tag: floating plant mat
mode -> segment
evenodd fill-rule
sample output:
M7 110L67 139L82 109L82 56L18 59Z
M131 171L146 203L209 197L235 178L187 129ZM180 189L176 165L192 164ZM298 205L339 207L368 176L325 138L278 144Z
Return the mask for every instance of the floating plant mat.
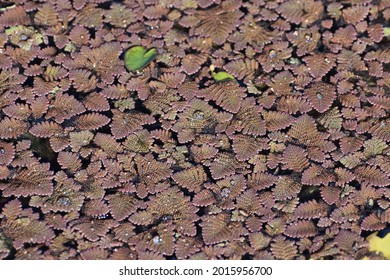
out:
M390 96L389 5L384 1L270 1L218 0L184 1L43 1L0 3L0 259L11 259L123 259L381 259L388 258L388 237L374 234L387 228L390 221Z

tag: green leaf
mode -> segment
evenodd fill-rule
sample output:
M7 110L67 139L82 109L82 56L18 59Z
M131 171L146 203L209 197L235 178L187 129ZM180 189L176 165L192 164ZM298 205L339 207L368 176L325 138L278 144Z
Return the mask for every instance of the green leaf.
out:
M385 27L384 30L384 35L386 36L390 36L390 27Z
M222 71L217 73L213 72L212 75L212 76L216 82L222 82L231 80L235 80L235 78L233 76L226 72Z
M144 47L140 46L136 46L127 50L125 54L125 65L127 69L131 71L135 71L144 68L149 62L155 58L157 54L157 49L153 48L147 51Z

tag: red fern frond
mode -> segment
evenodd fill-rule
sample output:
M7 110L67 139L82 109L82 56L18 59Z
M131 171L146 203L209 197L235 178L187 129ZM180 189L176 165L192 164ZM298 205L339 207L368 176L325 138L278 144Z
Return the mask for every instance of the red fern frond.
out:
M293 214L294 218L297 219L315 219L326 216L328 211L328 206L324 203L322 202L318 203L318 202L314 200L310 200L310 201L300 204L296 209Z
M126 194L122 194L118 193L116 194L107 196L107 199L109 203L109 207L111 215L113 216L115 220L120 221L126 218L135 212L140 205L141 207L140 201L134 197Z
M109 10L106 10L104 14L104 21L107 22L116 27L123 28L125 28L130 24L136 21L138 16L136 12L135 14L132 9L123 5L119 3L112 3Z
M254 189L248 189L245 191L236 198L236 209L238 209L238 213L240 217L246 218L255 214L260 215L261 215L267 212L267 210L263 208L262 204L261 206L261 201L256 192Z
M155 122L155 120L152 116L141 113L135 112L126 113L115 110L111 125L111 130L113 135L116 139L120 139L125 137L137 130L139 130L143 125L147 124L151 124Z
M305 168L309 166L309 162L307 158L307 152L303 149L297 146L291 145L289 145L283 152L283 157L282 161L285 166L285 168L290 169L294 171L300 172L304 170Z
M77 221L78 222L74 227L74 229L77 229L84 237L93 242L99 241L98 240L102 237L106 235L106 233L117 223L113 220L101 220L84 218Z
M385 141L375 137L372 138L364 142L364 151L363 153L365 157L370 158L383 153L388 147L388 146Z
M3 191L3 195L7 197L13 195L17 197L23 196L40 195L47 195L51 194L53 186L52 179L53 172L49 170L49 164L37 164L39 163L28 166L28 168L24 168L20 170L12 180L12 181L6 184L6 187Z
M77 128L81 130L95 130L106 125L110 122L110 119L106 116L101 114L95 113L88 113L90 114L85 114L80 116L76 118L74 122Z
M295 244L295 242L291 241L285 240L285 238L281 236L279 236L275 238L271 244L271 250L273 255L276 259L283 260L291 260L297 257L298 256L298 252L297 247Z
M70 146L71 146L73 151L79 151L81 147L88 146L92 139L93 139L94 135L92 132L85 130L83 131L77 132L73 132L69 133L70 142Z
M266 123L267 130L271 131L272 132L280 130L285 128L291 125L294 119L294 117L289 114L277 111L266 111L262 112L263 117Z
M195 98L186 103L186 107L183 113L179 114L179 119L176 124L172 128L172 130L178 133L178 137L179 143L185 143L194 140L195 136L199 134L207 134L214 133L219 123L225 123L231 120L231 115L226 113L221 113L216 110L206 102L199 99Z
M291 145L290 145L283 151L283 155L282 164L283 162L285 168L288 169L299 172L303 171L305 168L309 166L309 162L307 158L307 152L303 149L297 146Z
M309 103L303 98L299 96L285 96L281 98L280 98L278 103L277 106L278 111L286 112L290 114L294 114L297 112L305 113L311 110L311 107Z
M92 72L85 69L77 69L75 70L70 71L69 75L69 79L72 81L73 85L78 91L83 92L89 92L97 88L97 79L93 73Z
M361 21L368 15L370 8L368 5L354 5L350 7L343 10L343 17L347 23L354 24L354 25Z
M22 248L25 243L44 243L54 238L55 235L52 229L43 221L39 221L36 217L28 214L32 213L26 213L25 215L21 214L18 218L6 221L1 223L1 226L5 236L9 238L13 241L13 247L18 250Z
M193 167L174 174L171 178L180 186L196 193L200 191L202 187L204 182L207 181L207 176L205 172L204 171L202 166L196 166L198 167Z
M34 20L35 23L39 25L46 26L52 26L57 24L58 22L57 13L55 9L52 5L48 4L49 5L45 5L41 8L38 11L35 15Z
M390 222L390 208L388 208L383 212L381 213L380 218L381 222L388 223Z
M317 47L318 43L321 38L321 34L319 31L319 27L315 25L311 26L313 27L307 28L301 28L290 33L286 34L287 39L295 46L297 47L297 52L298 56L302 56L309 53L313 53L313 52Z
M165 83L167 87L172 88L176 88L183 83L186 77L186 75L182 73L164 73L160 78L161 81Z
M70 32L69 37L69 38L73 43L79 46L88 44L90 39L90 35L89 30L82 26L75 26L75 28L74 26Z
M240 109L235 116L232 122L232 128L237 131L241 131L245 134L257 136L264 135L266 132L266 125L264 121L260 116L260 108L256 107L253 98L246 98L242 103Z
M169 10L165 7L161 5L152 5L148 7L143 11L143 14L146 18L151 19L157 19L167 15Z
M246 181L244 176L242 175L232 175L234 176L225 177L227 178L218 181L216 185L216 188L211 188L214 192L218 196L223 199L227 199L229 200L233 199L243 192L243 191L246 187Z
M15 154L15 150L13 145L12 143L8 143L0 140L0 165L7 165L11 163L13 159Z
M227 153L219 153L217 156L210 165L210 171L214 179L220 179L230 175L233 175L236 171L236 167L237 169L240 165L236 159L235 158L233 154Z
M267 236L260 232L249 233L249 238L251 246L256 250L261 250L267 248L271 241L271 238Z
M128 136L123 144L125 148L131 151L139 153L147 153L149 152L154 140L150 134L147 130L138 130Z
M43 121L45 122L39 123L31 127L29 131L31 134L37 137L44 138L48 138L52 137L52 136L62 132L62 127L58 124L54 122L47 121Z
M67 169L73 173L74 173L81 168L82 164L81 161L76 153L66 152L59 152L58 157L57 159L59 164L60 164L63 169Z
M231 136L233 143L232 147L236 155L236 157L239 161L243 161L247 160L255 155L260 151L263 150L268 149L268 147L267 143L263 140L259 138L253 137L246 135L236 134L232 136Z
M294 238L300 238L309 237L317 235L317 229L313 222L308 220L302 220L291 224L287 226L287 227L284 232L285 235Z
M386 109L390 109L390 98L386 96L374 96L367 98L370 103L381 108Z
M321 82L317 82L317 83L312 84L312 86L306 89L304 93L310 103L318 112L323 113L329 109L335 99L336 95L336 88L332 85Z
M32 196L29 203L30 206L42 208L41 209L43 213L58 212L56 211L66 212L79 211L84 201L84 196L80 192L80 185L78 185L62 171L55 173L54 179L55 183L54 184L53 192L45 196L37 195Z
M19 200L18 199L14 199L5 204L5 205L2 210L2 214L4 215L6 219L11 220L15 220L22 212L22 206Z
M96 248L93 248L80 252L80 255L83 260L107 260L109 255L108 249L100 248L94 247Z
M387 49L383 49L381 50L368 52L365 57L365 60L368 61L377 60L380 62L385 63L389 63L390 61L390 51Z
M369 131L372 135L377 137L385 141L390 141L390 120L386 119L388 120L382 120L382 121L377 123L370 128Z
M358 208L354 204L350 203L345 206L343 206L332 211L330 218L333 221L339 223L344 223L348 221L355 221L359 219Z
M104 200L98 199L92 199L87 201L83 204L83 208L82 210L83 214L96 218L102 218L107 217L108 212L109 214L109 209L106 202Z
M209 245L218 243L229 240L230 241L234 240L238 240L240 237L246 233L246 231L239 222L231 222L228 215L224 213L222 213L215 215L209 215L205 217L201 223L202 230L202 234L204 242Z
M233 113L237 113L239 110L243 99L246 95L245 88L239 86L239 84L235 81L231 81L229 82L217 83L205 89L200 92L199 97L205 97L206 100L211 100L215 101L217 105L221 106L223 108L227 111Z
M292 126L288 132L288 135L296 139L302 144L303 144L307 146L317 146L322 140L323 142L324 136L319 132L318 132L316 124L313 118L306 114L299 117Z
M15 103L13 104L8 106L4 108L3 107L3 111L8 117L17 119L21 120L26 119L28 119L31 114L31 111L28 105L26 104Z
M359 54L353 51L349 50L343 49L341 53L337 56L338 68L339 71L345 70L349 71L353 70L360 71L366 71L367 69L364 62L359 55Z
M228 36L233 30L238 23L239 19L242 15L242 13L238 11L230 12L224 12L219 9L211 9L203 12L200 16L201 21L199 25L197 25L194 31L196 35L200 35L210 37L215 43L219 45L223 44Z
M355 153L344 156L340 159L340 161L343 165L349 169L355 168L356 166L360 165L365 158L362 152L355 152Z
M151 228L149 232L145 232L137 235L136 238L136 245L138 251L144 251L147 249L154 251L160 254L169 256L173 254L175 241L174 234L175 234L174 230L174 226L171 224L160 224Z
M128 90L125 85L121 84L117 84L119 85L110 85L104 88L100 93L101 94L107 98L111 99L115 99L124 98L128 96Z
M116 141L114 137L108 134L98 133L97 133L94 138L94 142L97 146L101 147L103 151L107 153L110 157L115 157L117 154L122 152L123 150L122 146Z
M130 239L135 235L135 230L134 232L135 227L132 223L128 222L121 222L118 227L114 228L113 231L116 239L122 242L129 243Z
M84 112L85 110L84 105L83 107L82 103L77 100L72 96L66 94L58 93L55 95L55 99L50 105L49 110L46 116L46 118L55 118L56 122L61 123L66 119L70 119L72 117L80 114Z
M208 59L206 55L200 54L195 55L193 54L188 54L190 55L186 55L182 60L182 68L185 73L189 75L192 75L198 72L200 69L203 63L205 63L207 60Z
M147 225L153 222L153 221L172 222L175 226L176 231L188 236L194 236L196 233L196 228L194 222L200 218L195 214L199 209L191 204L188 196L184 196L183 193L176 188L169 188L163 192L159 193L152 197L148 203L148 207L146 210L137 212L129 218L133 223L141 225Z
M297 196L297 194L301 191L302 185L291 177L285 176L281 176L283 177L278 178L274 188L272 189L272 193L273 197L277 200L281 200L292 199L292 198Z
M336 203L340 200L341 196L341 190L339 187L329 186L322 186L320 190L321 196L324 201L329 205L335 204Z
M45 72L43 74L44 79L47 81L51 82L53 81L62 79L68 75L68 72L63 68L59 66L56 66L48 65L46 68Z
M319 19L323 12L323 6L321 1L317 1L311 0L302 2L298 0L292 0L285 2L279 6L276 10L284 17L289 21L296 24L301 24L305 26L309 25Z
M261 190L266 189L270 187L277 182L277 177L272 175L268 173L256 173L254 174L249 174L248 179L248 186L256 190Z
M3 13L1 14L0 19L0 25L3 26L10 26L25 25L29 25L30 23L30 18L22 6L15 6L14 8L8 9Z
M214 195L213 192L207 189L205 189L200 191L193 197L192 203L196 206L200 207L204 207L216 203L216 200Z
M201 250L202 244L197 238L189 237L184 237L176 241L175 248L175 254L178 258L179 259L186 259Z
M337 245L338 249L339 248L355 259L357 258L357 255L359 250L356 250L356 248L367 247L366 242L363 237L362 237L357 233L352 231L346 230L340 230L340 231L337 235L334 240Z
M102 95L98 93L91 93L85 98L84 103L83 101L85 107L91 111L95 111L99 112L102 111L106 111L110 110L110 106L106 98Z
M336 66L335 56L330 54L320 55L322 54L312 54L314 55L304 57L303 59L306 64L307 64L310 75L317 79L320 79L326 75L332 68Z
M252 79L254 76L259 66L257 61L255 60L250 59L247 59L243 60L236 60L229 63L224 66L224 69L231 74L237 79L241 80L245 78L248 79Z
M16 138L22 135L27 132L28 128L28 124L24 121L12 118L5 117L1 122L0 120L0 139L5 139Z
M144 157L138 154L135 158L135 162L139 179L139 184L137 187L137 193L140 197L144 197L148 194L143 192L148 192L153 193L156 184L161 181L171 176L172 175L172 171L167 163L157 161L147 156Z
M388 176L388 174L386 174L379 169L378 169L374 166L359 166L355 171L356 176L358 180L361 184L369 185L370 186L380 186L382 187L387 186L390 184L390 180Z
M309 168L304 171L302 175L302 182L303 184L308 185L318 186L322 184L326 185L331 182L334 181L335 177L331 172L321 166L313 164L309 167Z
M349 25L345 27L338 28L331 39L332 42L342 45L343 47L347 47L351 45L356 40L357 34L357 33L354 27L350 25Z
M379 218L375 213L373 213L364 218L361 224L361 228L364 230L371 231L376 231L384 229L386 227L386 223L382 222Z
M348 183L355 179L355 175L351 172L345 169L341 168L336 168L335 171L336 177L337 175L336 185L339 186L343 186Z

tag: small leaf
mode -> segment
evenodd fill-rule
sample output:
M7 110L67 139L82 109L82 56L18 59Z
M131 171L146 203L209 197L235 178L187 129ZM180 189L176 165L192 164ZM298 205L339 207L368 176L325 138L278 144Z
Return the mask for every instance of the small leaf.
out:
M383 238L381 238L377 236L377 232L374 233L367 237L367 239L369 243L369 249L370 251L374 251L379 253L383 253L383 256L387 258L388 259L390 259L390 234L388 234Z
M125 54L125 65L128 70L133 71L141 69L147 65L150 61L154 59L157 54L157 49L153 48L148 51L146 51L144 47L140 46L136 46L127 50Z
M235 80L235 78L231 75L226 72L222 71L217 73L213 72L212 75L212 76L216 82L222 82L231 80Z
M386 36L390 36L390 27L385 27L384 30L384 35Z

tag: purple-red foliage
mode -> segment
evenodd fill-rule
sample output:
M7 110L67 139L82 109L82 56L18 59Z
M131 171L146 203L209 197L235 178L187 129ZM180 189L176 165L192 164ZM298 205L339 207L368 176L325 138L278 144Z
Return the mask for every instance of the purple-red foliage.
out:
M387 1L343 1L297 0L263 1L210 0L188 1L67 1L20 1L0 7L0 259L360 259L373 256L368 251L365 236L370 232L386 229L390 220L390 119L389 39L386 35L389 7ZM135 45L157 51L156 57L135 71L126 71L124 52Z

